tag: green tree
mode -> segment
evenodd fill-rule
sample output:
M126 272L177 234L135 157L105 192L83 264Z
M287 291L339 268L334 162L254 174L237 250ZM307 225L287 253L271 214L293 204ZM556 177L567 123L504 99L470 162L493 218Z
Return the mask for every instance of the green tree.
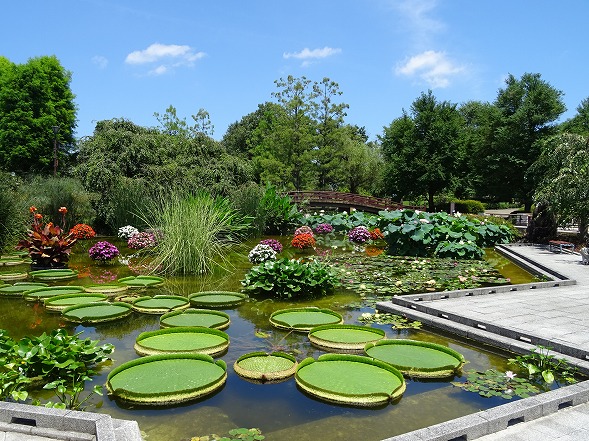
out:
M429 211L434 211L434 196L445 190L451 190L458 173L462 157L462 149L459 142L463 120L455 105L446 101L438 102L430 89L412 103L410 115L404 112L403 116L393 121L389 127L385 127L384 135L380 139L386 164L385 177L385 187L388 194L394 198L415 197L427 194Z
M27 63L19 65L11 63L5 58L0 59L0 164L6 170L22 174L33 172L49 173L53 168L54 146L54 134L52 127L59 127L57 138L59 143L58 158L65 158L74 140L73 135L76 125L76 108L74 102L74 95L70 89L71 73L63 68L56 56L43 56L29 59Z
M534 199L537 203L547 203L556 215L559 223L576 222L579 228L579 235L586 236L589 220L589 137L570 133L564 133L545 139L541 144L542 152L540 156L530 169L530 172L542 177L535 192Z
M513 75L509 75L505 82L506 87L499 90L498 96L494 104L499 110L501 114L501 124L496 133L496 142L487 158L480 158L486 162L494 162L500 166L493 178L497 183L496 192L504 200L516 198L524 202L526 211L530 210L535 183L533 179L525 179L528 168L538 159L540 152L540 146L538 141L555 133L556 129L554 123L566 109L562 101L563 93L541 79L540 74L525 73L518 81Z
M577 114L572 118L568 120L561 124L560 130L564 132L573 133L586 136L589 135L589 97L583 100L580 105L576 108Z

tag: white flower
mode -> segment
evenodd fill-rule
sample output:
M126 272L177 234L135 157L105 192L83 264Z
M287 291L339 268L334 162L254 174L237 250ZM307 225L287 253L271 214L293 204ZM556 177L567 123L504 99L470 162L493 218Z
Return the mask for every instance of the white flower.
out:
M505 373L505 377L510 380L514 379L515 378L517 374L511 371L506 371Z
M258 244L252 249L248 255L249 261L254 264L258 264L264 262L268 260L275 260L277 254L275 250L271 246L264 244Z
M130 225L120 227L118 231L118 237L122 239L127 240L133 236L134 235L139 233L138 229Z
M367 318L368 318L372 317L372 314L367 312L366 313L362 313L361 316L361 317L366 319Z

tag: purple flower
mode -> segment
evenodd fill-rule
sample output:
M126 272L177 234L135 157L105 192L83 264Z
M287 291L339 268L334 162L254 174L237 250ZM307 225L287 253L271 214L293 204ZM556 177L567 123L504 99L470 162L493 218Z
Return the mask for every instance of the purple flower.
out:
M283 248L283 246L278 240L274 239L264 239L259 242L260 244L269 246L277 253L278 253L282 252Z
M327 234L333 232L334 229L332 225L328 223L320 223L322 224L318 224L315 228L315 233L320 234Z
M362 244L372 239L369 230L364 226L357 226L348 232L348 237L351 242L359 244Z
M109 261L113 259L119 255L119 251L116 246L106 241L101 241L92 246L89 250L89 255L92 259L104 262Z
M138 249L151 248L157 245L157 242L155 234L148 232L142 232L135 234L129 238L127 243L128 247L134 249Z

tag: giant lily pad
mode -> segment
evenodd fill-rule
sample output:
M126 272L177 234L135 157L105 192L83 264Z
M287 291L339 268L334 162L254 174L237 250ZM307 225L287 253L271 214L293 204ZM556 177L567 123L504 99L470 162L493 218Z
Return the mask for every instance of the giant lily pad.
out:
M29 277L27 272L11 272L9 273L4 273L0 274L0 280L2 281L6 281L23 280Z
M362 351L367 343L377 341L385 338L385 332L380 329L363 326L339 324L333 325L324 325L316 327L310 330L308 337L312 344L322 349L342 351Z
M160 277L154 276L142 275L137 276L131 276L118 279L118 283L120 283L136 289L139 288L143 288L158 287L163 285L164 279Z
M124 284L94 284L92 285L88 285L84 287L85 291L91 293L114 294L118 294L127 291L129 288L129 286Z
M229 342L229 338L227 334L221 331L215 329L200 327L178 327L140 333L136 340L135 347L136 352L140 355L153 355L171 353L198 353L207 354L213 356L221 354L228 348Z
M0 288L0 295L9 296L21 296L26 291L42 287L47 287L49 284L38 282L17 282L11 285L4 286Z
M452 376L461 368L465 361L463 355L447 347L434 343L401 339L394 340L384 340L374 343L368 343L365 348L366 354L371 357L383 361L392 365L398 369L404 374L412 377L429 378L441 378Z
M25 260L16 256L17 257L8 256L4 256L0 258L0 266L12 266L19 265L25 263Z
M398 398L404 393L406 386L402 373L389 364L367 357L355 355L335 354L324 354L317 359L307 358L300 363L295 374L295 379L299 387L308 393L326 401L364 407L378 406Z
M30 271L29 275L35 280L44 281L56 281L69 280L74 279L78 277L78 271L70 269L49 269L45 270Z
M124 318L132 313L132 308L129 304L121 302L115 302L111 303L105 302L93 302L95 303L81 304L70 306L64 309L62 313L63 316L66 320L79 323L89 323L89 324L106 322Z
M199 309L188 309L181 311L172 311L161 316L160 321L160 327L167 328L182 326L191 326L189 327L200 326L222 330L228 328L230 324L230 316L222 311Z
M48 311L62 311L69 306L96 302L107 301L108 296L98 293L76 293L72 294L67 294L46 298L44 300L44 305Z
M247 295L238 292L220 291L206 291L189 295L189 299L192 306L199 307L227 308L236 306L242 303L247 299Z
M222 360L214 361L212 357L204 354L167 354L139 358L123 364L113 370L108 376L106 386L109 393L126 402L145 405L168 405L192 400L209 394L222 387L226 380L226 365Z
M132 303L132 308L138 312L150 314L161 314L176 310L180 310L188 308L190 304L189 300L185 297L172 295L156 295L152 297L146 296L135 299Z
M274 326L280 329L292 330L302 332L307 332L317 326L329 324L336 324L343 323L343 319L341 315L329 309L322 309L315 307L303 307L301 308L292 308L275 311L270 317L270 323Z
M52 287L40 287L25 291L23 294L24 299L28 301L37 301L56 296L68 294L80 293L84 292L84 288L80 286L54 286Z
M280 352L276 352L269 354L262 352L252 352L239 357L234 364L234 369L237 374L247 379L263 382L277 382L288 378L295 374L297 366L296 359L292 355Z

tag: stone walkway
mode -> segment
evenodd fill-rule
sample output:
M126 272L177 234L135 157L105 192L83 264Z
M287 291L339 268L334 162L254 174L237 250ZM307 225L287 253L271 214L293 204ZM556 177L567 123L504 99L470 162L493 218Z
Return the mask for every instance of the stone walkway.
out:
M552 253L543 246L525 245L512 245L508 247L525 259L534 261L565 276L577 283L553 287L491 293L483 295L464 296L434 300L429 300L427 296L409 305L400 306L390 302L382 302L385 310L414 313L418 316L432 315L433 325L437 323L444 325L447 331L453 327L463 335L485 338L490 342L495 338L504 347L518 348L536 340L545 341L552 347L561 347L569 352L568 359L576 363L586 373L589 369L589 298L589 266L582 265L580 256L572 253ZM387 441L431 440L442 441L457 439L461 440L498 441L533 441L545 439L564 441L589 441L589 406L586 395L572 406L555 411L559 405L544 417L542 412L529 418L512 418L515 424L491 434L486 433L476 434L481 425L475 430L466 430L467 435L457 437L456 432L450 433L451 428L458 426L469 427L468 417L464 417L461 422L450 422L391 438ZM481 414L480 418L486 419L487 415ZM532 398L518 402L523 404ZM392 309L386 308L387 303ZM492 336L493 332L500 334ZM470 327L471 331L464 331Z

